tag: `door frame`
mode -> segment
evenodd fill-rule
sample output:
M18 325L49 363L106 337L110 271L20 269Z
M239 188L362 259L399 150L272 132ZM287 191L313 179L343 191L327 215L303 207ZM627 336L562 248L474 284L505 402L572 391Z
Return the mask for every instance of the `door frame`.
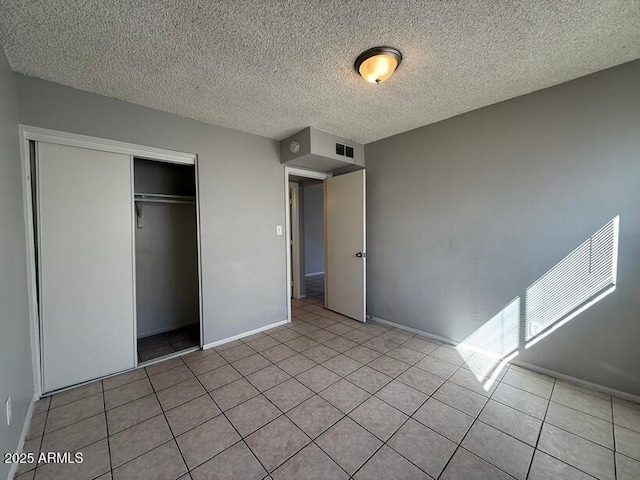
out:
M291 224L291 199L289 183L290 183L290 175L323 181L333 176L331 173L305 169L296 167L285 166L284 176L285 194L285 234L286 280L287 308L287 321L291 322L292 316L292 304L291 300L292 294L292 277L291 273L292 265L292 251L290 242L292 225Z
M303 238L300 231L302 226L300 220L301 213L300 208L300 193L301 187L299 183L290 181L289 185L290 203L290 211L291 233L289 239L291 243L291 250L290 252L292 264L292 296L297 299L304 298L305 294L304 288L300 281L301 275L301 271L303 262L301 261L303 250L301 247L301 238Z
M202 349L204 338L201 239L198 158L196 154L176 151L83 135L20 124L19 129L24 218L25 229L28 307L35 397L40 398L44 392L41 348L40 319L38 302L37 277L35 258L36 244L33 227L36 214L32 200L30 157L29 141L51 143L129 155L133 173L133 158L137 157L157 161L193 165L195 170L196 196L197 255L198 261L200 331L200 347ZM135 287L135 227L131 238L133 251L133 279ZM134 309L133 339L136 343L136 318ZM133 223L135 221L135 205L132 197L131 202ZM138 365L136 353L134 361L136 369ZM135 302L135 288L132 296ZM133 174L131 187L133 192ZM133 348L137 351L137 343Z

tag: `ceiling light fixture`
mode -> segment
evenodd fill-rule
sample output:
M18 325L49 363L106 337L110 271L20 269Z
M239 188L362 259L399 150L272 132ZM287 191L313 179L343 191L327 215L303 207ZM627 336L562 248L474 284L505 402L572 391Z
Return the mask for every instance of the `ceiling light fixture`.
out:
M389 47L382 46L369 49L360 54L357 58L354 65L355 70L368 82L378 84L390 78L402 61L402 54L396 49Z

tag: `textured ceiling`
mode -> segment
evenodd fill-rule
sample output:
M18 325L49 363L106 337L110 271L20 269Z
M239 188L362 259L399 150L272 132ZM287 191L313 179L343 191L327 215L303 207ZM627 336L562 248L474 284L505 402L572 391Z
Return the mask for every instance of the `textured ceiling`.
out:
M366 143L622 63L640 58L640 0L503 1L491 0L389 0L385 1L319 0L230 0L224 1L198 0L0 0L0 39L14 71L189 117L279 140L309 125L362 143ZM353 61L362 50L381 44L399 48L406 59L392 79L381 85L369 85L352 70Z

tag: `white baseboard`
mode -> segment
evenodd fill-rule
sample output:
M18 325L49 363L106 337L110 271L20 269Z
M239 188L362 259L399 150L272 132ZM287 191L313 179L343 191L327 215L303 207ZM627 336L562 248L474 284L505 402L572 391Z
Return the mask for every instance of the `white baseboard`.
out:
M165 327L141 334L137 335L137 340L144 338L155 335L183 328L194 325L199 325L196 321L195 323L191 323L174 326Z
M640 403L640 396L611 388L568 375L514 359L509 362L529 370L562 380L566 382L580 386L637 403ZM446 343L456 346L459 342L424 331L393 322L368 315L367 318L375 322L390 326Z
M207 344L203 346L203 349L207 349L211 348L252 335L273 328L289 323L291 321L288 319L281 321L277 322L252 330L230 337Z
M318 272L307 273L306 272L305 277L308 277L320 275L324 275L325 273L324 271L320 271Z
M369 320L389 326L393 327L413 333L445 343L456 346L459 343L450 339L437 335L421 330L410 327L394 322L369 315L367 315L367 320Z
M34 408L36 402L40 397L34 394L27 412L25 420L23 424L22 432L16 449L16 455L22 452L25 442L26 436L29 430L32 416ZM8 476L8 480L12 480L16 474L19 464L17 463L12 463L9 472Z
M517 360L512 360L510 363L530 370L539 373L573 384L603 393L609 395L631 401L636 403L640 403L640 396L632 394L591 382L555 371Z

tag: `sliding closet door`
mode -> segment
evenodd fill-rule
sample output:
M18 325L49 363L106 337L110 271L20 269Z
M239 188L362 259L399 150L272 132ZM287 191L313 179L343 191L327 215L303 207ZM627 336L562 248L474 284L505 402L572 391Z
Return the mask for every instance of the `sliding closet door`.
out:
M40 292L44 383L45 393L50 391L134 367L135 363L134 342L134 286L133 271L131 157L125 155L47 143L37 143L37 165Z

